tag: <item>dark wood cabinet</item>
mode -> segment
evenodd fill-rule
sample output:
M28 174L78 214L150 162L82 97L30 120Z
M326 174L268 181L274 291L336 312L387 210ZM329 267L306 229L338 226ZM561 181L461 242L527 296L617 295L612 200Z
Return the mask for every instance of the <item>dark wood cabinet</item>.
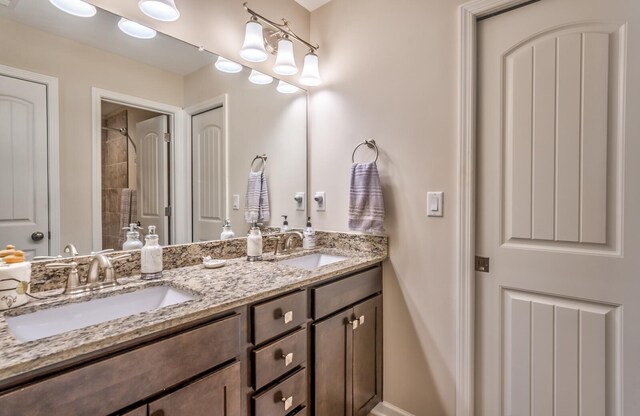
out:
M354 308L354 316L358 318L358 327L352 332L353 336L352 380L353 384L353 415L358 416L366 416L381 399L382 379L382 311L381 296L379 295L369 300L358 304Z
M143 406L139 407L121 414L120 416L147 416L147 404Z

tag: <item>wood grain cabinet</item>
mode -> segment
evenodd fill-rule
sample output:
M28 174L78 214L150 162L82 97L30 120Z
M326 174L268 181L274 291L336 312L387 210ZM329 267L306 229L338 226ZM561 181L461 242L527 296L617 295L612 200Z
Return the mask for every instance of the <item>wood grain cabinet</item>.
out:
M317 321L312 325L313 343L313 416L365 416L381 401L382 375L382 296L376 292L380 287L374 284L369 286L374 295L323 319ZM344 289L345 282L341 282L334 289ZM333 288L323 288L321 293L331 292ZM360 297L371 293L363 293L360 286Z

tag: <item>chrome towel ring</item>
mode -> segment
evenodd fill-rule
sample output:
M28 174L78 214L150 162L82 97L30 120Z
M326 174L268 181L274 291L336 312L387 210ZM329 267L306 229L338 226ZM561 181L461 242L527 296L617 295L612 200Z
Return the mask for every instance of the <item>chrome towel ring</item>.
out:
M376 154L375 158L374 163L377 162L379 154L379 150L374 139L366 139L355 147L352 154L352 163L355 163L355 154L357 150L360 146L366 145L367 147L371 149L375 149Z
M254 171L257 172L264 172L266 165L267 158L266 154L262 154L264 155L257 155L252 161L250 165L250 171L252 171L253 173L253 167L256 160L261 160L262 162L262 169L258 171Z

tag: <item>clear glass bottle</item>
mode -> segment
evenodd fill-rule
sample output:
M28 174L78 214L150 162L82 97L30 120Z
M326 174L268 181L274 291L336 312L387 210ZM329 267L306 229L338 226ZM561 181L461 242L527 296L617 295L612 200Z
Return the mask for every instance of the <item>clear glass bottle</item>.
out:
M254 222L247 238L247 260L252 262L253 261L262 261L262 237L260 229L258 227L256 222Z
M141 251L141 278L145 280L161 278L162 276L163 263L162 258L162 248L159 243L158 235L155 233L156 227L152 225L149 228L149 232L145 238L145 244Z
M126 233L127 239L123 244L122 250L129 250L140 249L144 246L140 238L140 234L138 231L139 226L135 223L131 223L129 227L124 227L128 232Z
M224 224L223 226L223 230L221 234L220 239L223 240L231 239L235 237L235 234L232 229L231 223L229 219L226 219Z

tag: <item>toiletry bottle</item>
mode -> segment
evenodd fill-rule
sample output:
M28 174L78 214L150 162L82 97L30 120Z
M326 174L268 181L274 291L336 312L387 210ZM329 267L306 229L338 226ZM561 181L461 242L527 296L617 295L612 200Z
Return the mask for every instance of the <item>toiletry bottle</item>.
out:
M315 247L315 231L313 230L310 218L309 216L308 218L304 232L303 245L303 249L314 249Z
M141 278L146 280L159 278L162 277L162 271L163 267L162 258L162 248L159 243L158 236L155 232L156 227L152 225L149 228L149 232L145 238L145 244L141 251Z
M144 246L140 238L140 234L138 231L138 225L135 223L131 223L129 227L124 227L128 232L126 233L127 239L123 244L122 250L129 250L140 249Z
M283 224L281 230L281 232L286 233L289 229L289 224L287 220L287 215L282 215L282 216L284 219Z
M260 229L258 227L256 222L254 222L247 238L247 261L258 261L262 260L262 237Z
M221 234L220 239L223 240L231 239L235 237L235 234L232 230L232 228L231 223L229 219L226 219L224 224L223 226L223 230Z

